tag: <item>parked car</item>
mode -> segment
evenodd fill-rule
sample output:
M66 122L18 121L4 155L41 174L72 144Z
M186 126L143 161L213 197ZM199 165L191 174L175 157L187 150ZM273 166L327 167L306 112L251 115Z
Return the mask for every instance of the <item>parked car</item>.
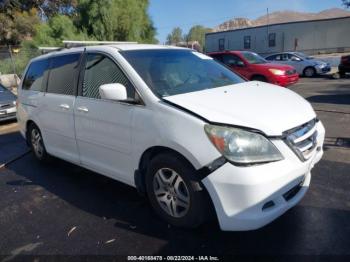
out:
M331 71L331 67L330 64L320 60L318 60L303 53L299 52L284 52L282 53L274 54L266 57L266 60L271 61L278 63L285 64L292 66L296 69L299 75L303 75L307 77L312 77L318 74L325 74Z
M156 213L170 224L185 227L194 227L204 222L211 210L215 212L222 230L250 230L264 226L281 215L300 201L309 187L312 167L321 159L325 130L309 103L294 92L261 82L247 82L210 57L190 49L152 45L121 44L113 46L93 46L74 48L44 55L32 60L26 70L24 80L19 90L18 119L21 133L31 147L38 161L44 161L51 155L55 156L135 187L147 196Z
M341 77L344 77L346 73L350 73L350 55L345 55L347 56L342 56L341 59L340 63L338 67L339 73Z
M298 81L299 77L294 68L290 66L286 65L275 64L269 63L263 58L257 54L252 52L246 51L226 51L222 52L209 53L208 55L223 63L229 67L232 71L237 73L242 76L248 80L255 80L264 82L268 82L274 84L285 87L295 83Z
M8 120L16 119L16 101L17 97L10 91L2 85L0 83L0 122Z

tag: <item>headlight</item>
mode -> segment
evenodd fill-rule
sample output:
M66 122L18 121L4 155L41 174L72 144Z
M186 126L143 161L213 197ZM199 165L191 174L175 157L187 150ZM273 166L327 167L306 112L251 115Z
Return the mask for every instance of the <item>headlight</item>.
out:
M268 69L272 74L277 75L285 75L285 71L284 70L274 69Z
M12 103L15 107L16 105L16 101L13 101Z
M266 138L264 136L257 133L247 131L237 128L228 127L211 125L207 124L204 128L206 133L213 144L222 155L230 161L239 164L249 164L282 160L283 157L276 147Z

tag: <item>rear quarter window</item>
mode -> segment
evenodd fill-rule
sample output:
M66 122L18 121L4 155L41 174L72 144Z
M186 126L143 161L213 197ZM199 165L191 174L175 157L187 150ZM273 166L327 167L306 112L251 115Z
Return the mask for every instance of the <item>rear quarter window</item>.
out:
M42 59L44 60L39 60L35 61L30 64L24 79L23 82L22 88L23 90L42 91L44 90L44 85L43 81L45 73L48 69L48 59Z

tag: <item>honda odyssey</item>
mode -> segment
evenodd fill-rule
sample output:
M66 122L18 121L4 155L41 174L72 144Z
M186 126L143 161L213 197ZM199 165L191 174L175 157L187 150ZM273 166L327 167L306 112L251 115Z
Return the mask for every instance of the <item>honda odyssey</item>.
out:
M271 222L299 202L309 187L312 167L321 159L325 130L309 103L294 92L271 84L255 81L247 82L212 58L190 49L153 45L131 44L120 45L79 47L51 53L33 59L27 67L19 91L19 99L17 115L21 132L38 160L45 161L51 155L81 166L132 186L147 196L155 212L170 224L183 227L195 227L204 222L211 210L215 213L222 230L250 230L259 228Z

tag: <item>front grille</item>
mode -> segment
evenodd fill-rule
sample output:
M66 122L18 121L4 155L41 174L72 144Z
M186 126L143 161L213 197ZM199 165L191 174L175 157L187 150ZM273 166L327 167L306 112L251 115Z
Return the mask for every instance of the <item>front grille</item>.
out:
M299 158L303 161L308 160L314 153L316 149L317 145L317 135L316 124L317 120L314 119L306 123L301 126L297 127L285 132L284 135L285 139L284 140L287 144Z
M286 75L291 75L296 74L296 70L294 69L290 69L292 70L288 70L286 71Z

